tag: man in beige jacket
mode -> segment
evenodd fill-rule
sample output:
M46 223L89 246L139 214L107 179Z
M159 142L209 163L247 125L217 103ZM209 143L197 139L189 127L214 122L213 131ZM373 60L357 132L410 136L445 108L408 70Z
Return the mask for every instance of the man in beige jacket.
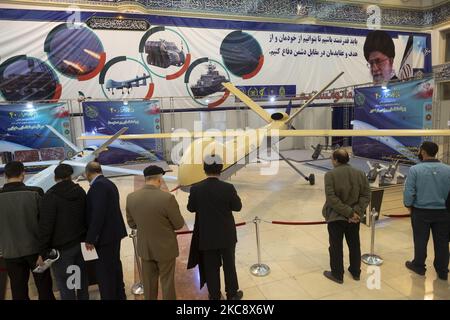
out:
M145 185L142 189L129 194L127 198L126 210L128 225L132 228L137 230L137 248L138 254L142 259L143 273L144 295L146 300L156 300L158 293L158 279L160 278L163 300L175 300L176 298L174 278L176 257L179 255L178 245L175 230L181 229L185 223L179 209L178 203L173 195L160 189L165 171L160 167L152 165L144 169Z

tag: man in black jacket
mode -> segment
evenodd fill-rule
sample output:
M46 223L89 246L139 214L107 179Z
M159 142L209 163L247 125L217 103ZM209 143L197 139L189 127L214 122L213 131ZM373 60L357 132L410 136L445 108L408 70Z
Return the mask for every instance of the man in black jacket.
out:
M446 207L448 212L450 213L450 191L449 193L446 200ZM449 230L449 243L450 241L450 228Z
M208 178L191 187L187 209L196 213L194 230L191 244L188 268L194 267L198 264L200 269L201 287L206 280L210 299L217 300L221 299L220 278L220 268L223 263L225 281L225 291L229 300L242 300L243 293L239 288L235 264L235 248L237 241L235 222L232 211L240 211L242 207L241 201L233 185L219 180L220 174L223 168L222 160L217 156L206 157L204 164L204 170Z
M39 205L44 194L42 188L32 187L28 187L23 183L25 175L23 163L14 161L9 163L5 167L5 174L7 182L0 191L0 250L5 260L7 272L10 279L11 290L13 300L29 300L28 289L28 282L31 270L35 269L39 253L38 236ZM50 271L47 270L42 273L33 273L33 276L40 300L55 300L52 289L52 281Z
M41 264L47 253L53 248L58 250L60 254L59 258L52 266L57 284L62 300L89 300L88 287L88 282L85 263L81 253L80 243L84 241L86 234L86 193L79 185L74 183L71 179L73 173L73 169L70 165L64 164L60 164L55 168L54 172L56 184L46 192L41 205L41 215L39 223L39 243L41 255L39 262ZM69 288L68 278L73 275L78 276ZM78 266L80 272L69 267L71 266Z
M120 207L119 196L119 192L115 184L103 176L101 167L98 162L90 162L86 167L85 171L87 179L90 183L90 188L87 194L87 215L88 229L86 239L86 246L88 250L96 249L99 258L96 262L96 275L102 300L126 300L125 287L123 280L123 275L122 264L120 258L120 249L121 239L127 236L126 229Z

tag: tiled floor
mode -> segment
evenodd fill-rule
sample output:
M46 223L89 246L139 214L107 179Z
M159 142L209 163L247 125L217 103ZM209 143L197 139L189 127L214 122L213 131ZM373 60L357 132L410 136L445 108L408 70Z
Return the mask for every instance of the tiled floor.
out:
M374 272L380 275L379 282L375 281L373 274L374 270L363 264L362 269L361 282L354 281L348 273L345 274L344 284L340 285L327 280L322 274L323 270L329 269L328 246L328 237L326 225L298 226L276 225L265 222L260 223L262 262L270 266L271 272L268 276L259 278L251 275L249 271L250 266L257 262L255 232L255 227L251 222L256 215L265 221L279 220L288 221L322 221L321 210L324 201L323 186L323 172L301 165L297 166L307 174L316 173L316 185L311 186L284 163L280 161L278 174L269 176L260 175L261 164L252 164L241 170L231 180L242 199L243 205L242 212L235 214L236 222L248 221L247 225L238 228L238 242L236 252L236 261L240 287L244 292L244 299L439 299L450 299L450 283L438 280L432 265L433 254L432 241L430 241L427 261L428 271L425 277L413 274L404 267L404 262L413 256L412 233L409 219L382 218L377 225L375 252L384 259L384 264ZM207 299L206 287L199 291L197 270L185 270L191 235L179 235L179 241L181 254L177 262L176 280L178 297L182 299ZM125 281L130 300L134 298L129 291L134 281L135 274L132 241L128 238L122 241L122 261L125 273ZM113 178L121 192L121 203L124 210L127 194L133 191L135 181L134 177ZM188 194L177 190L175 194L189 229L193 228L194 216L186 210ZM370 228L361 224L361 234L362 252L367 253L370 248ZM94 285L91 297L98 300L98 293ZM348 253L345 249L345 262L348 267Z

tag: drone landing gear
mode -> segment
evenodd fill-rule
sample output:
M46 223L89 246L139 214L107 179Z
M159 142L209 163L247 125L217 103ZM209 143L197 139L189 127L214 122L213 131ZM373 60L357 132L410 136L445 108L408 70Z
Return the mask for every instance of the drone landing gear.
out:
M315 175L313 174L309 174L311 175L307 176L295 166L285 157L279 152L275 150L272 148L274 152L278 154L280 158L281 158L294 170L300 175L307 181L311 184L309 185L314 185L315 183Z
M304 178L308 181L309 181L310 185L314 185L315 183L315 176L314 174L310 174L308 178Z
M310 185L314 185L315 183L315 175L313 174L309 174L311 175L307 176L297 168L290 163L287 159L284 159L291 167L292 168L307 181L308 181Z

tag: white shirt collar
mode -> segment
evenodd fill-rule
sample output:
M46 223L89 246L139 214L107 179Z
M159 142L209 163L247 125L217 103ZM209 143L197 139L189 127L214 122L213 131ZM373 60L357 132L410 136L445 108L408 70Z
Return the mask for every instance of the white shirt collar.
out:
M98 177L102 176L101 175L97 175L90 183L90 187L91 186L94 184Z

